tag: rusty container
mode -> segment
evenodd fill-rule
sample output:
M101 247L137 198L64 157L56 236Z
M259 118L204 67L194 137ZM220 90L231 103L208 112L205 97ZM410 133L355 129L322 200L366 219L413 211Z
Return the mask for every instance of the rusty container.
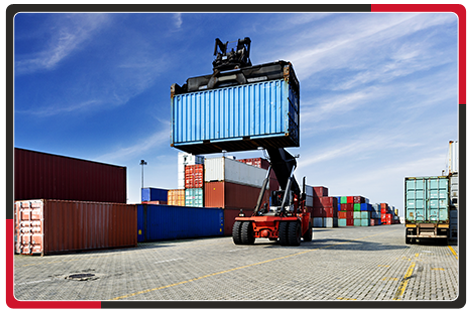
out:
M43 255L101 249L132 247L137 246L137 209L136 205L117 203L70 201L53 200L27 200L15 202L16 223L15 228L17 239L15 246L16 253L29 255L34 254L39 254Z
M315 186L317 187L313 187L314 192L315 196L320 197L324 197L328 196L328 188L323 186Z
M15 200L40 199L51 199L104 202L126 203L127 192L126 189L126 167L112 165L85 160L50 154L23 149L15 148L14 152L14 162Z

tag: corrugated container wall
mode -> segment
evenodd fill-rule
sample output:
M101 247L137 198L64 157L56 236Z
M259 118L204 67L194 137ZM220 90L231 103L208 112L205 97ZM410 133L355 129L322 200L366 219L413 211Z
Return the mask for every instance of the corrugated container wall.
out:
M254 209L257 203L257 200L261 190L261 188L221 181L222 182L213 182L205 183L205 207L219 207L227 209ZM267 189L263 199L263 203L269 203L269 197L270 193Z
M278 79L270 81L206 90L171 96L171 146L192 154L203 154L221 152L221 150L233 151L254 150L259 146L270 147L299 147L299 98L298 91L293 89L288 79Z
M174 189L168 191L168 205L183 206L185 206L185 189Z
M179 152L178 155L178 189L184 189L185 187L185 166L189 165L204 164L204 157L202 156L198 156L183 152Z
M149 188L142 188L142 202L157 201L167 201L168 194L168 190L159 188L153 188L147 187Z
M27 200L27 201L15 201L16 221L15 229L17 237L15 248L16 252L22 254L52 254L87 250L128 247L133 247L137 245L137 210L136 205L132 205L117 203L91 202L50 200Z
M177 206L153 205L139 204L137 207L137 214L138 218L137 223L137 237L139 242L166 240L215 236L222 236L224 227L224 215L222 209L214 208L181 207Z
M220 157L216 158L205 158L205 172L204 177L206 182L224 181L239 184L257 187L261 187L267 173L267 170L259 168L225 157Z
M84 160L15 148L14 178L15 182L15 200L40 199L52 199L105 202L126 203L127 196L126 181L126 167L112 165Z
M405 217L407 222L420 223L418 222L435 223L439 222L445 223L449 222L449 178L446 176L436 176L434 177L409 177L405 178Z

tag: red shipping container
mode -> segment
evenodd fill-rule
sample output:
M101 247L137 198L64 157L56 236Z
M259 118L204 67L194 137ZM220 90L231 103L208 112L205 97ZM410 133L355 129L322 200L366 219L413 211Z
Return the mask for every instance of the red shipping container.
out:
M15 148L14 163L14 180L15 200L42 199L51 199L121 203L126 203L127 194L126 167L117 166L85 160L50 154L17 148Z
M356 203L365 203L365 198L362 196L353 196L353 202Z
M376 219L370 219L370 226L374 226L378 224L376 224Z
M324 217L324 211L322 207L314 207L312 211L312 217Z
M337 207L337 198L335 197L319 197L320 201L323 207Z
M323 203L321 202L321 198L320 198L316 196L314 196L313 199L313 206L317 208L321 208L323 207Z
M322 212L323 212L323 216L321 217L337 217L336 212L337 214L337 210L333 210L335 209L332 207L324 207Z
M354 211L354 204L352 203L347 203L346 206L345 205L347 211Z
M351 219L347 218L346 221L346 226L354 226L354 219Z
M198 164L194 165L189 165L185 166L185 187L186 189L197 188L203 188L204 177L204 173L203 164Z
M354 199L353 198L355 197L351 196L347 196L346 199L347 203L352 204L354 203Z
M353 211L339 211L338 214L338 218L351 219L353 219Z
M328 195L328 188L323 186L316 186L318 187L313 187L314 195L314 196L321 197L327 197Z
M204 184L205 203L205 207L235 208L250 209L254 209L256 205L261 188L237 184L224 181L218 182L208 182ZM266 190L262 203L262 206L265 202L269 204L269 191Z
M15 201L15 211L16 215L15 228L17 239L15 246L15 251L20 254L38 254L42 255L87 250L129 247L137 247L137 206L119 203L89 202L52 200Z
M389 210L388 209L388 204L386 203L380 203L381 209Z

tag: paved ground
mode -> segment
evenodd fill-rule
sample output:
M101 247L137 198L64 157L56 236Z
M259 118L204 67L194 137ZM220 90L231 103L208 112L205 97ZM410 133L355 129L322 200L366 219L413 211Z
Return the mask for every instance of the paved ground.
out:
M19 300L256 300L454 300L458 295L458 262L459 250L457 245L439 246L432 244L405 245L403 225L385 225L371 227L315 228L312 243L303 243L298 247L284 247L264 239L257 239L254 246L235 246L229 237L171 241L140 244L137 248L40 257L15 255L15 278L14 295ZM75 274L94 274L81 280L66 278Z

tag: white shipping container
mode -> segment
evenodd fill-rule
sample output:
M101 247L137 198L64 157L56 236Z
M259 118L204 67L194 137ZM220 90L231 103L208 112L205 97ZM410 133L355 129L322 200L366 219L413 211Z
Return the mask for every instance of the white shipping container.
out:
M316 228L322 228L323 226L323 217L314 217L313 220L313 227Z
M313 201L313 196L311 196L307 195L306 198L306 200L305 205L311 207L313 207L314 202Z
M328 228L338 227L338 222L337 218L330 217L327 217L323 218L323 227Z
M205 159L205 178L205 182L220 181L225 181L245 185L257 187L261 187L268 171L266 169L258 168L229 158L219 157L215 158Z
M204 164L204 158L203 156L193 155L189 153L182 152L178 152L178 189L184 189L185 187L185 166L188 165Z
M305 192L307 196L309 196L313 197L314 195L314 193L313 186L305 185Z

